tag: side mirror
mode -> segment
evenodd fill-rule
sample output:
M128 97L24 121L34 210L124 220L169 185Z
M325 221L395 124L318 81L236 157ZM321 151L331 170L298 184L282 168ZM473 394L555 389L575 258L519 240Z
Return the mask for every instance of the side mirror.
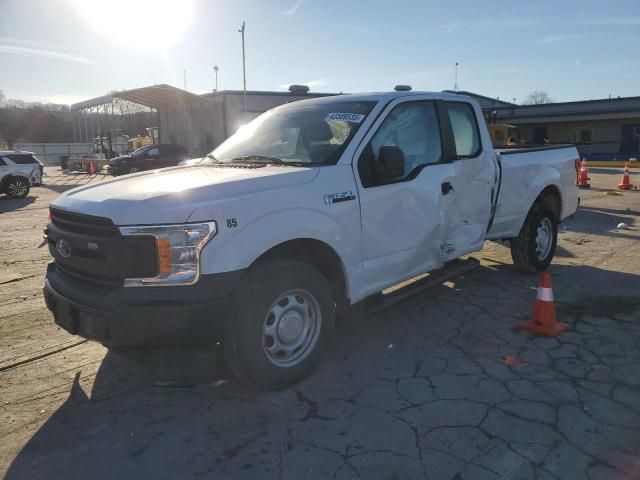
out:
M405 156L403 150L396 146L382 146L379 151L379 157L377 162L374 162L374 167L373 169L376 180L383 182L403 177L405 174Z

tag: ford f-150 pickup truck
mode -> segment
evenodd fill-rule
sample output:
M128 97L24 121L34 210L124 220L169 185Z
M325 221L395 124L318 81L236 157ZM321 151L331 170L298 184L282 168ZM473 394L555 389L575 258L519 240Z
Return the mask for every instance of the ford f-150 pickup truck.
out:
M578 200L575 165L578 154L574 146L494 151L477 102L455 93L395 92L327 97L294 102L266 112L240 130L195 165L155 170L77 188L60 195L50 206L51 219L46 230L53 262L48 265L44 290L45 300L57 323L65 329L116 350L185 347L221 342L229 367L242 378L264 388L277 388L298 381L317 365L330 337L338 311L397 283L440 268L457 257L482 249L485 240L509 240L515 267L530 272L545 270L554 256L558 224L576 211Z

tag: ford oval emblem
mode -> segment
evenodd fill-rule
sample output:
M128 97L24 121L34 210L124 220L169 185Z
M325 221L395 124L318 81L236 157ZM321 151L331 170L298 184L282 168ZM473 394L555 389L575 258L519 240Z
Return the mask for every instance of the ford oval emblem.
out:
M71 256L71 246L70 242L63 238L60 238L56 243L56 249L60 256L64 258L70 258Z

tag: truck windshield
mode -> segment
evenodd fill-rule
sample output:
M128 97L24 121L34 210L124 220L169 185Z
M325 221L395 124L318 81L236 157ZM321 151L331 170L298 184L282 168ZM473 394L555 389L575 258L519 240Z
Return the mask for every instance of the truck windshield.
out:
M328 165L335 164L353 136L375 104L375 102L357 101L334 102L297 106L293 104L266 112L244 126L207 156L203 163L255 162L276 163L285 163L293 165Z

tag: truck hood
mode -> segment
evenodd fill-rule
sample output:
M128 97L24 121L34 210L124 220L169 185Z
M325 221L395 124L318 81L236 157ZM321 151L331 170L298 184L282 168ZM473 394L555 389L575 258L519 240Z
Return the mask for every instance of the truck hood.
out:
M245 168L201 166L174 167L140 173L75 188L59 196L50 206L73 212L109 218L117 225L123 225L181 223L194 220L191 215L198 210L206 209L221 201L237 198L272 190L295 186L310 182L317 176L319 169L282 166L267 166L252 168Z

